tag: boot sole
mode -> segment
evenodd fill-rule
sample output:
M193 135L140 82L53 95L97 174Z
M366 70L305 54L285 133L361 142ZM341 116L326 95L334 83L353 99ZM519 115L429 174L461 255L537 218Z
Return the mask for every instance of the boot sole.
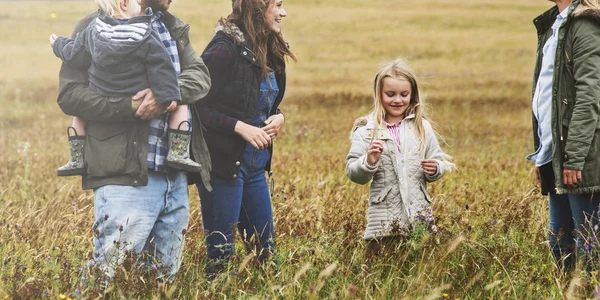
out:
M85 175L86 173L86 169L84 168L81 168L77 169L61 170L57 170L57 175L60 176L72 176Z
M166 166L170 167L171 168L185 171L190 172L200 172L202 169L202 167L198 167L190 166L185 164L166 161Z

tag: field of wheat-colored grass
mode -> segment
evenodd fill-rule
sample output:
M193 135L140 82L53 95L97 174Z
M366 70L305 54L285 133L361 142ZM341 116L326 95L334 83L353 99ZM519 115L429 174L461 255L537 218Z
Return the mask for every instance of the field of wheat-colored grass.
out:
M592 297L598 285L594 275L582 278L576 273L559 276L546 245L547 203L534 184L532 165L523 158L532 151L530 121L531 74L535 57L536 35L531 20L552 5L548 1L434 0L404 1L372 0L291 0L284 2L289 16L284 20L284 33L299 61L288 68L288 92L281 107L286 117L286 126L275 142L273 202L277 237L277 264L255 265L240 244L228 271L210 282L203 275L205 249L197 188L190 186L191 220L186 238L183 265L174 283L162 288L131 266L123 266L107 294L111 299L148 298L203 299L273 298L290 299L320 298L393 299L555 299L573 297ZM0 256L0 299L100 298L97 289L79 290L78 270L91 256L93 197L91 191L82 191L79 178L56 178L56 168L65 162L68 156L66 130L71 118L62 114L56 103L59 62L46 42L50 32L68 36L79 18L94 9L93 1L3 1L0 16ZM444 149L452 156L459 169L431 185L438 233L416 231L410 240L396 244L386 255L364 261L365 242L361 239L366 220L368 187L351 183L345 176L345 157L350 146L348 136L354 119L368 113L372 105L370 93L373 75L383 63L399 56L407 58L419 76L432 119L445 140ZM215 21L229 12L229 0L175 0L170 10L192 25L191 40L199 54L212 36Z

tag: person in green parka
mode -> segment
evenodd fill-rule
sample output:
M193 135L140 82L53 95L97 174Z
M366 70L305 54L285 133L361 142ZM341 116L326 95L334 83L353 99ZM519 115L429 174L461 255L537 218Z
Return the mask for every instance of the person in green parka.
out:
M538 35L537 55L533 81L533 137L535 153L526 157L535 163L535 175L543 195L549 195L550 220L548 240L554 257L561 268L570 269L573 265L576 248L586 260L592 258L590 254L598 244L596 240L600 199L600 124L599 120L600 108L600 6L597 0L552 0L556 5L536 18L534 22Z

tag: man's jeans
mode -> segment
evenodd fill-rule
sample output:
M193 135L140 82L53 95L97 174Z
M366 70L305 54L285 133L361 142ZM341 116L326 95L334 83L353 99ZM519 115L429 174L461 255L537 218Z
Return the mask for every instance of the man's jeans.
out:
M598 247L597 236L599 232L597 227L598 223L598 214L600 202L600 194L562 194L550 193L549 200L550 213L549 236L548 238L553 255L557 262L562 258L570 254L570 258L565 259L564 268L568 269L573 266L574 249L575 245L584 260L592 258L588 254L592 251L594 247ZM600 249L595 249L594 252L600 251ZM586 260L586 265L590 266Z
M187 182L187 178L184 172L174 171L164 173L148 170L148 185L135 187L131 186L107 185L94 190L94 210L95 220L93 225L94 237L94 257L90 264L99 266L106 276L113 278L117 266L122 262L126 254L142 255L137 264L145 264L145 268L157 270L158 277L171 281L181 264L184 241L184 230L188 228L189 214L189 204Z
M230 256L235 253L234 244L234 236L236 227L245 242L253 245L257 245L259 258L263 259L269 256L274 247L274 235L272 206L264 169L258 169L252 170L243 163L239 176L236 180L226 180L213 173L211 176L212 192L208 192L201 183L197 185L200 196L204 229L206 234L207 256L206 274L213 275L224 268Z

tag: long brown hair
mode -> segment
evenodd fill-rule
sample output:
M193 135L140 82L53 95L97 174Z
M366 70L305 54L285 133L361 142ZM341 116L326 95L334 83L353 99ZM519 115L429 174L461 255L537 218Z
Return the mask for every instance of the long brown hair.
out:
M249 40L249 47L254 53L263 75L272 70L278 74L285 72L286 64L285 59L286 55L296 62L296 56L290 51L289 47L282 34L273 32L267 25L265 15L267 8L275 4L275 0L232 0L232 13L227 17L227 21L231 22L238 26L246 35Z

